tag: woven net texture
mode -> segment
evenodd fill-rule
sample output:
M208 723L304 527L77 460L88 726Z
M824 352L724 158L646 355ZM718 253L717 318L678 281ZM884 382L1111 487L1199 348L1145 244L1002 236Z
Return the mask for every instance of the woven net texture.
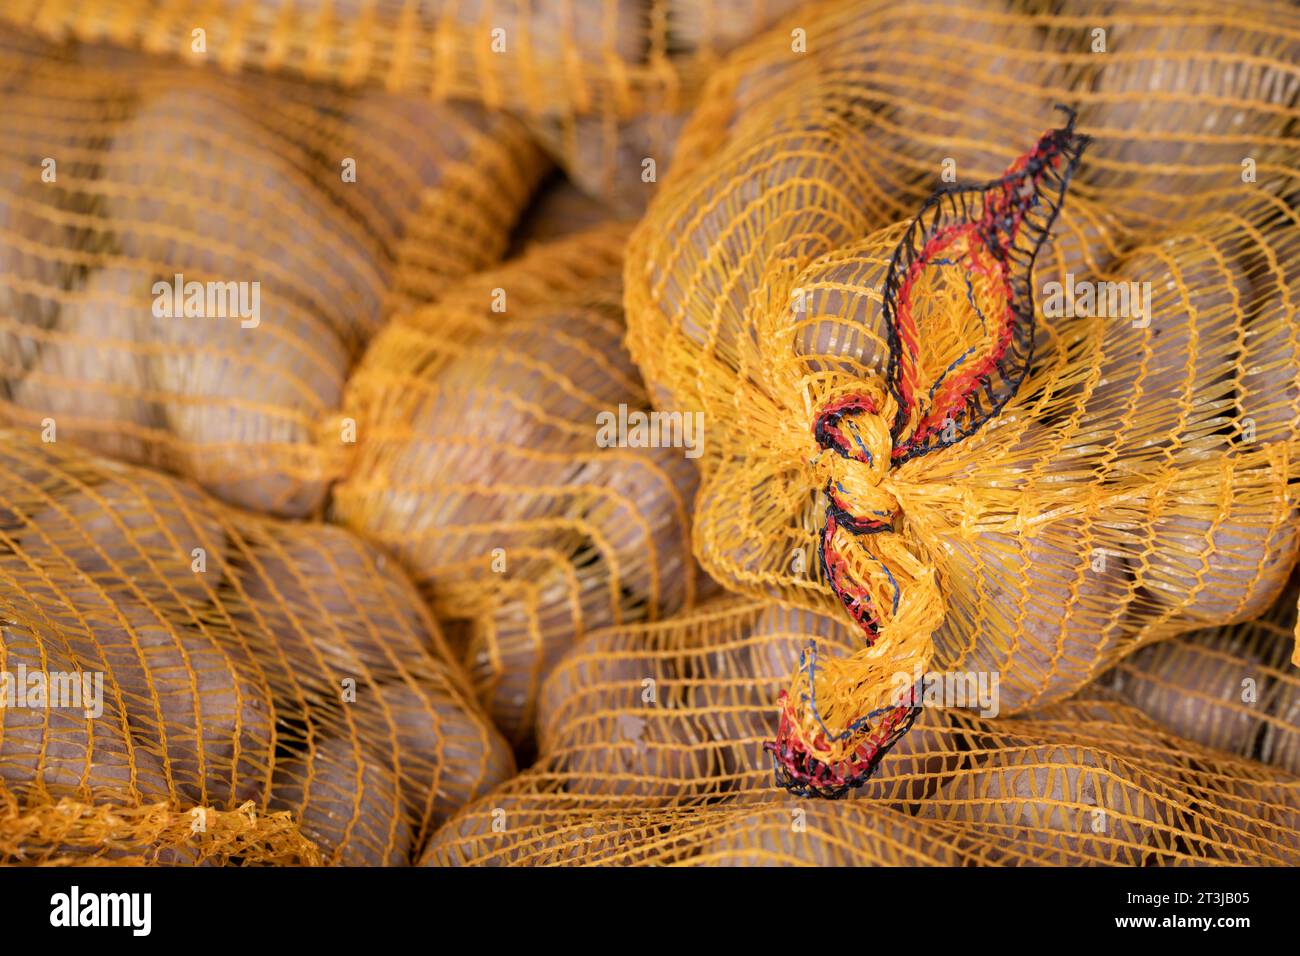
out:
M924 707L914 726L887 755L866 785L837 801L801 798L773 789L771 757L763 745L777 732L777 698L808 640L817 640L830 653L851 654L861 635L841 620L787 605L731 598L661 624L609 629L591 636L567 655L544 687L539 721L544 753L538 763L451 819L432 839L421 862L436 866L643 865L904 865L1295 865L1300 858L1300 778L1295 774L1300 717L1300 680L1287 661L1295 614L1294 589L1264 621L1200 631L1143 649L1075 698L1010 717L980 710L975 686L961 708Z
M729 50L798 7L798 0L296 0L290 3L241 0L58 0L52 3L19 0L0 11L0 18L49 39L115 44L183 62L210 64L227 71L257 71L296 76L347 88L380 88L442 101L463 100L519 115L580 184L634 213L642 210L662 164L666 164L687 110L709 72ZM639 177L646 159L655 161L649 179ZM621 171L631 161L638 175L626 178Z
M1293 865L1300 861L1296 620L1300 451L1300 14L1282 3L882 0L601 0L338 0L279 4L226 0L17 0L0 17L0 693L0 861L33 863ZM672 441L633 438L648 419Z
M232 504L293 518L320 513L328 487L348 466L350 427L338 417L347 372L388 314L437 299L452 280L496 262L507 250L511 230L548 164L521 124L504 114L370 91L349 93L278 78L231 77L98 47L43 47L22 37L0 32L0 82L6 96L0 142L0 416L35 441L66 438L113 457L184 474Z
M8 862L335 863L376 865L406 863L445 816L514 773L508 745L481 713L434 620L390 558L336 526L290 525L226 508L185 482L86 454L66 442L33 449L5 433L0 474L0 663L6 707L0 708L0 859Z
M675 447L641 448L601 442L595 425L602 413L647 414L651 402L622 343L621 252L629 228L613 223L538 247L501 267L478 274L452 290L439 303L396 316L376 339L349 381L342 407L360 425L353 472L334 490L331 517L388 549L408 568L438 617L450 623L465 665L491 716L513 742L526 745L531 735L540 684L565 649L594 628L645 619L655 620L694 603L702 582L690 553L689 519L696 479L695 463Z
M1096 10L1067 0L1042 13L997 4L829 4L805 10L810 49L793 53L790 37L776 30L746 46L713 76L680 142L674 173L632 236L626 270L629 347L653 392L675 408L701 410L709 427L694 520L694 551L705 571L730 590L853 618L864 636L851 656L830 660L813 648L793 670L776 756L791 784L832 792L862 779L915 713L890 675L931 670L1001 674L1001 709L1008 715L1065 699L1133 649L1190 629L1251 619L1270 605L1296 562L1300 240L1296 210L1297 22L1293 8L1272 18L1197 4L1128 4L1107 13L1100 36L1082 25Z

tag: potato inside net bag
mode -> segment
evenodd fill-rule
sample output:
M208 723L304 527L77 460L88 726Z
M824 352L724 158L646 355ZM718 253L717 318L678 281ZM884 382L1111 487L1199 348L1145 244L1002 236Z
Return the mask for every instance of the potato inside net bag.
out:
M441 104L372 92L352 94L273 78L233 78L96 47L32 53L29 40L0 33L0 74L11 78L0 142L0 414L34 442L55 433L108 455L185 474L231 504L294 518L320 512L328 485L346 466L347 437L336 417L343 378L388 311L436 299L450 279L490 264L504 253L512 226L546 164L517 121L460 104Z
M1100 11L1088 0L1066 0L1048 5L1010 0L906 0L899 2L828 0L805 5L768 34L736 51L724 69L712 73L672 161L678 170L704 160L727 141L716 133L765 116L778 121L837 118L866 133L872 145L855 156L855 165L869 171L873 207L884 211L887 221L906 216L940 182L976 182L998 175L1045 124L1039 119L1057 102L1078 107L1080 128L1096 138L1076 188L1086 198L1105 196L1106 207L1137 229L1178 222L1191 210L1230 204L1235 197L1260 191L1286 196L1295 190L1295 164L1289 159L1300 80L1295 71L1297 14L1291 5L1273 2L1226 7L1211 0L1141 0ZM808 40L802 53L790 34L799 27Z
M6 861L93 860L176 862L322 862L388 864L407 863L442 819L513 772L513 756L479 710L440 633L406 577L386 556L338 527L286 524L226 508L183 481L87 454L64 442L34 447L4 432L0 493L0 671L4 676L0 731L0 854Z
M827 656L853 653L859 632L836 618L781 603L730 597L660 622L609 628L590 635L570 650L544 685L539 717L540 757L535 765L452 817L430 841L422 861L431 865L1084 865L1293 864L1300 854L1300 823L1294 808L1300 782L1285 770L1185 739L1103 688L1088 688L1074 699L1005 719L972 682L965 700L926 702L912 729L882 760L873 778L838 802L791 795L773 786L772 758L762 744L778 729L777 703L790 663L813 638Z
M604 625L665 615L694 601L697 573L690 558L688 514L697 474L691 451L701 437L681 415L667 432L649 431L647 394L622 345L621 251L628 227L614 223L533 250L500 268L477 275L430 307L398 315L376 339L348 384L344 412L358 424L354 471L334 489L333 513L338 521L389 548L409 570L441 620L461 622L463 659L489 712L513 741L522 744L530 734L540 682L563 650L586 631Z
M1100 683L1178 735L1238 756L1250 757L1296 774L1300 771L1300 677L1289 662L1291 638L1295 626L1297 587L1294 578L1280 599L1261 618L1230 626L1199 631L1137 651L1106 674Z
M733 591L777 596L811 610L848 615L865 637L853 656L828 658L812 645L794 669L775 746L782 781L796 791L834 795L863 782L917 714L914 692L892 690L888 675L936 668L999 674L1004 712L1060 701L1138 645L1190 629L1258 616L1279 593L1297 556L1295 479L1297 215L1277 194L1286 184L1237 189L1156 228L1136 221L1106 187L1066 196L1088 168L1093 143L1080 131L1091 76L1055 54L1021 55L1047 39L1036 20L991 5L953 10L933 31L891 34L895 18L856 4L830 4L808 15L826 41L799 58L775 32L745 47L713 78L679 146L678 168L631 239L625 276L630 348L652 390L672 405L702 409L709 427L693 529L694 551L707 572ZM883 62L929 62L947 48L981 68L933 107L877 75ZM956 171L1004 168L1000 178L943 183L942 142L960 151ZM984 115L1008 101L991 95L994 76L1019 90L1016 123ZM1253 64L1251 38L1223 24L1222 56ZM1292 157L1300 153L1293 138L1273 137ZM928 184L909 158L929 163ZM1031 120L1040 129L1010 145ZM989 30L958 36L967 22Z

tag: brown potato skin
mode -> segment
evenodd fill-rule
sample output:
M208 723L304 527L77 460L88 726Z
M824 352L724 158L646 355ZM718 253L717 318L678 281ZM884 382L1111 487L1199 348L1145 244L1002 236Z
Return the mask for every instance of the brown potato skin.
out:
M187 482L164 475L122 468L120 475L66 495L33 515L18 539L21 553L30 561L60 569L70 569L153 601L173 606L212 599L225 574L226 528L211 501ZM111 462L103 461L104 471L111 476L115 470Z
M1167 797L1149 795L1152 785L1131 772L1113 756L1093 748L1043 744L1007 748L993 754L982 766L958 773L921 807L921 817L973 824L973 832L991 837L1012 862L1033 846L1044 861L1102 857L1117 863L1133 863L1153 839L1157 826L1167 823Z
M245 91L209 78L191 77L183 84L153 91L119 130L104 158L103 179L114 187L106 201L123 254L150 263L163 279L178 271L193 279L259 281L268 294L314 312L342 341L355 345L377 323L384 275L371 247L355 240L356 230L307 177L310 163L296 146L287 146L255 121L256 105ZM157 229L160 221L171 225L170 232Z
M269 809L291 811L300 822L302 833L318 844L325 859L332 865L357 866L394 866L408 864L412 846L412 832L403 817L397 784L392 774L363 746L341 738L326 737L316 741L312 753L279 762L271 787Z
M99 801L138 804L172 801L173 792L159 758L132 739L106 679L104 689L104 712L97 718L87 718L83 712L60 708L0 707L0 782L16 794L45 794L54 799L67 796ZM61 650L53 636L37 634L19 625L0 624L0 669L15 674L23 664L30 671L59 672L93 672L93 665Z
M26 377L12 385L13 402L33 419L54 418L59 436L69 438L96 452L130 462L148 462L151 456L151 442L140 433L162 427L158 405L145 397L150 389L150 364L145 351L153 322L148 310L150 274L124 268L104 268L92 273L80 293L60 309L51 340L28 343L36 352Z

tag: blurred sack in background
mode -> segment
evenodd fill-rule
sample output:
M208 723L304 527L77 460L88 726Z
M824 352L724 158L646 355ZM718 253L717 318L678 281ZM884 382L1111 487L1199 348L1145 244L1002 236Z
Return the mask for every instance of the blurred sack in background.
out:
M451 279L489 264L505 253L512 227L546 165L520 125L504 115L370 92L351 94L289 81L233 78L96 48L43 55L26 40L0 34L0 74L8 79L0 156L5 168L0 214L3 245L0 415L34 435L51 418L66 437L109 455L185 474L233 504L292 517L319 513L330 481L346 468L347 450L337 415L342 385L352 363L389 313L437 298Z
M87 455L69 444L30 449L5 433L0 491L0 672L69 676L84 691L83 675L100 680L100 712L86 699L12 698L0 712L0 857L10 862L58 859L169 862L326 862L382 864L404 863L445 816L514 772L507 744L478 711L433 619L391 559L339 528L283 524L226 508L184 482Z
M183 60L211 63L230 72L256 71L296 76L348 88L368 87L437 100L461 100L520 115L580 184L632 214L642 210L649 193L641 164L646 156L663 162L697 90L722 55L798 7L798 0L294 0L184 0L180 3L145 0L37 3L21 0L0 12L0 17L49 38L108 43ZM637 168L634 177L624 176L626 160Z

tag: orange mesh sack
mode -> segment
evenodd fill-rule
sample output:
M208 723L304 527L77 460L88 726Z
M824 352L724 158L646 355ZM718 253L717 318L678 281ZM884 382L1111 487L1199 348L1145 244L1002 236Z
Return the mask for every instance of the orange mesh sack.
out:
M864 785L836 802L795 796L773 787L771 754L764 748L780 721L776 702L804 647L814 639L826 657L850 655L861 645L860 631L837 619L787 605L733 598L660 623L605 629L575 645L544 684L538 721L541 755L537 764L455 815L430 841L423 861L432 865L1294 865L1300 857L1299 779L1287 769L1282 744L1256 760L1180 733L1096 684L1073 699L1008 718L999 714L985 684L971 683L958 706L928 705ZM1294 679L1264 686L1275 674L1252 663L1271 728L1294 734ZM1209 725L1216 685L1204 684L1199 717ZM1177 643L1164 643L1128 658L1133 662ZM1269 635L1284 644L1290 630Z
M337 527L281 523L226 509L188 483L79 452L64 442L38 448L4 432L0 490L0 859L9 862L304 863L395 864L408 862L443 818L514 772L507 744L481 715L439 631L403 574L379 552Z
M1229 5L1196 0L1180 3L1145 0L1104 7L1082 0L1046 4L1019 0L906 0L902 2L825 0L805 5L770 33L734 52L723 69L711 73L673 161L693 167L730 148L731 134L744 125L773 132L808 132L811 160L821 129L853 140L853 167L861 171L853 201L875 226L908 218L937 185L980 182L999 175L1049 123L1055 103L1077 107L1080 127L1095 137L1073 188L1077 196L1098 198L1135 228L1149 229L1185 219L1197 210L1229 204L1243 193L1294 193L1293 126L1298 92L1296 12L1291 5L1265 0Z
M618 198L639 212L655 181L640 178L645 157L666 165L675 131L705 76L723 53L799 6L798 0L340 0L299 0L289 3L244 0L85 0L39 3L23 1L6 5L0 17L48 37L110 42L185 61L215 64L226 70L281 72L348 87L370 87L446 100L470 100L523 115L585 187L606 198Z
M838 4L808 12L808 35L822 38L801 55L778 30L746 47L714 77L682 140L677 169L632 238L625 275L630 348L653 392L672 408L702 410L708 427L693 529L695 553L707 572L730 589L848 617L864 638L853 655L830 659L812 645L794 670L775 747L782 780L796 790L832 794L861 783L917 715L916 689L893 678L936 671L999 675L1003 713L1060 701L1136 647L1185 630L1255 617L1277 596L1296 560L1297 324L1300 230L1290 204L1298 142L1273 120L1297 115L1289 84L1295 65L1236 16L1142 3L1110 17L1114 37L1156 36L1129 55L1081 54L1077 20L1030 17L1000 6ZM1150 90L1180 89L1191 37L1207 30L1216 38L1209 60L1239 64L1201 74L1214 117L1231 102L1234 135L1266 144L1281 164L1257 163L1255 180L1213 164L1184 175L1173 151L1124 150L1125 188L1118 183L1117 141L1146 138L1148 126L1181 122L1169 139L1199 143L1192 105L1173 112ZM1172 170L1184 215L1153 218L1127 200ZM937 63L955 97L941 98L904 67ZM1099 93L1119 71L1126 91Z
M518 122L461 105L440 105L373 92L346 94L282 80L221 78L207 72L96 47L31 49L32 41L0 33L0 76L7 87L0 164L0 414L29 439L72 438L104 454L185 474L231 503L288 517L319 513L328 483L346 467L349 433L336 418L342 385L351 364L388 311L436 299L448 282L498 259L545 163Z
M518 260L474 277L430 307L398 315L374 342L349 383L343 406L358 427L354 470L334 489L334 518L392 551L407 567L437 615L461 634L462 657L490 714L511 740L523 744L529 735L541 680L567 645L594 627L664 615L693 602L697 575L689 554L689 513L696 475L690 447L651 444L646 428L621 430L618 422L647 418L648 399L622 344L621 251L628 227L615 224L535 248ZM680 427L673 435L696 442L698 434Z
M1240 757L1250 757L1300 776L1300 676L1289 662L1290 639L1296 624L1296 584L1295 579L1283 596L1262 618L1228 627L1194 632L1184 637L1145 648L1125 659L1100 680L1101 685L1180 736Z

